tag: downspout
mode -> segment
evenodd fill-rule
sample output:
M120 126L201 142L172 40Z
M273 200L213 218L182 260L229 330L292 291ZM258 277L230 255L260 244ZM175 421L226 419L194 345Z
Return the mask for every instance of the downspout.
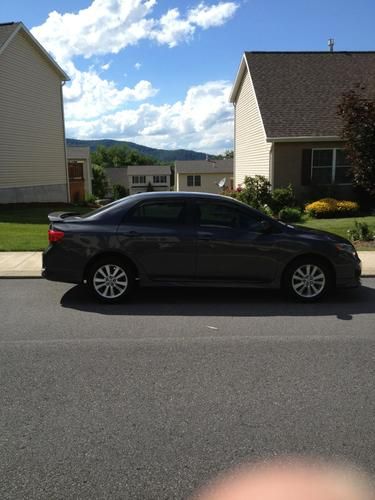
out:
M63 102L63 86L65 85L66 81L62 81L61 84L60 89L61 111L62 116L63 134L64 155L65 161L66 178L67 194L67 202L70 203L70 189L69 178L68 165L67 148L66 144L65 127L64 107Z
M271 142L269 164L269 179L271 184L271 188L272 190L275 188L274 183L274 175L275 155L275 143L273 142Z
M236 174L236 104L237 103L233 102L234 116L234 134L233 153L233 187L234 191L237 187Z

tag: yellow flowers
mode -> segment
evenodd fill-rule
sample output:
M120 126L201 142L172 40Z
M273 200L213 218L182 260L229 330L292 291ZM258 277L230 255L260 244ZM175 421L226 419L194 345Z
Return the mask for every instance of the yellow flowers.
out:
M319 218L342 217L348 217L352 216L357 215L359 211L359 207L358 203L351 201L342 200L338 200L331 198L324 198L309 204L305 206L305 212L313 217Z

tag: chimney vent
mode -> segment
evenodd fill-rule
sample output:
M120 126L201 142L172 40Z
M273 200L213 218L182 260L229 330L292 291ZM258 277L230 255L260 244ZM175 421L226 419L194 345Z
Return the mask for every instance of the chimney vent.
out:
M328 45L331 53L332 52L334 51L334 47L335 41L333 38L329 38L328 41Z

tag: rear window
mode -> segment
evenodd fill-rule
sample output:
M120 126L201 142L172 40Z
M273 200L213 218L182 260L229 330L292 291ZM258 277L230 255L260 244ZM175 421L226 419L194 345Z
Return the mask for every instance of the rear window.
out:
M185 206L185 202L155 202L153 203L143 203L134 208L126 218L126 221L137 224L147 224L151 225L162 224L180 224L184 223Z

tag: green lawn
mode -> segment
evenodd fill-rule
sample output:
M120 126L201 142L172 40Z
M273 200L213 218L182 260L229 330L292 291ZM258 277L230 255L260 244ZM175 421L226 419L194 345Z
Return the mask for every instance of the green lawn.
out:
M56 204L34 205L22 204L14 206L10 205L0 206L0 251L34 251L43 250L48 244L48 238L47 234L48 228L48 214L54 211L72 211L80 213L86 213L91 208L65 204Z
M375 216L367 216L365 217L339 218L337 219L316 219L308 218L303 222L298 224L305 226L330 232L337 234L345 238L348 238L347 230L353 227L355 220L367 223L375 234ZM368 250L375 250L375 247L370 248L364 247L362 248ZM360 249L363 247L358 247Z

